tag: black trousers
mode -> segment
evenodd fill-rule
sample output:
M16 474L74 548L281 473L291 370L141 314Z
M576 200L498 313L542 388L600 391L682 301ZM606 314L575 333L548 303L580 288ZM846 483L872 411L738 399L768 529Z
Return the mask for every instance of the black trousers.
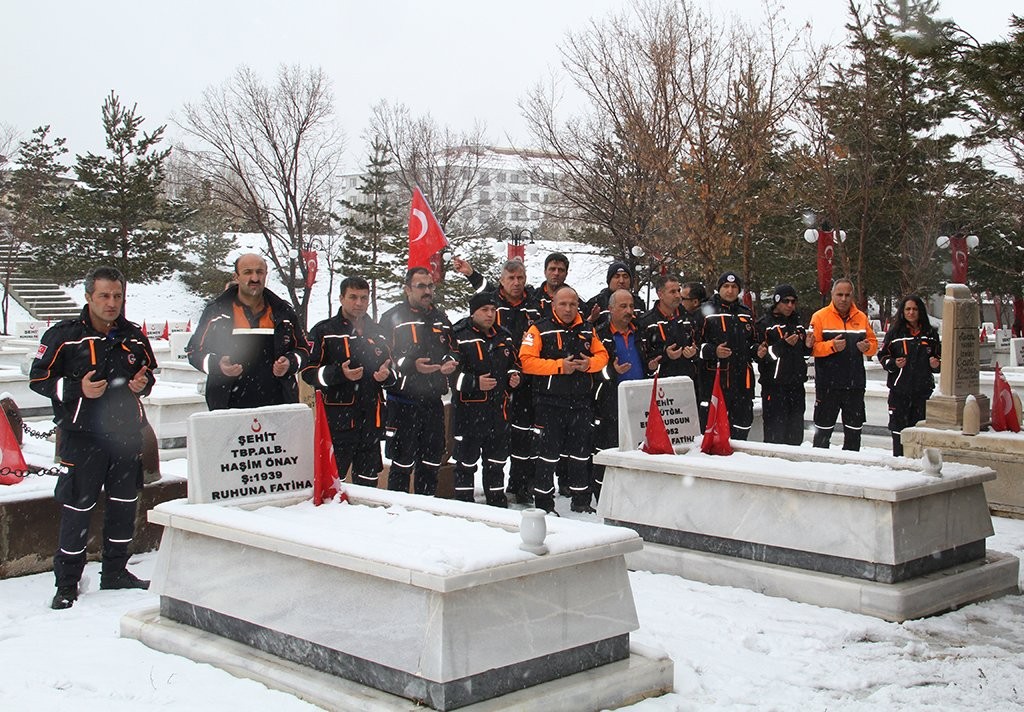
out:
M573 503L579 505L589 505L591 494L588 481L588 465L592 452L592 438L593 416L589 401L569 407L545 403L535 403L535 420L538 431L536 450L537 457L532 489L539 507L543 503L553 504L555 492L554 475L561 455L566 455L568 484Z
M893 455L898 456L903 456L903 448L900 433L905 428L914 426L926 417L926 404L931 393L896 392L890 389L888 400L889 422L888 426L891 433L893 445Z
M453 423L455 468L453 473L455 498L465 501L473 501L474 484L477 461L482 457L482 480L487 503L500 506L506 503L504 476L504 468L509 458L510 427L501 403L462 404L457 402L454 406Z
M378 477L383 468L380 445L383 434L383 424L378 422L378 403L375 397L349 405L325 405L325 411L334 449L340 478L344 478L350 466L352 470L352 483L361 485L377 487Z
M747 440L753 421L753 393L746 389L732 389L723 391L730 424L730 438L740 440Z
M139 490L142 485L142 469L141 465L142 437L140 432L96 433L62 431L60 455L67 472L58 477L54 498L61 506L61 518L58 539L58 548L54 558L54 571L57 587L78 585L86 562L86 546L91 515L102 490L105 494L103 531L102 576L113 576L125 569L129 556L128 548L133 538Z
M805 406L805 388L801 386L783 386L762 388L762 410L764 441L770 443L800 445L803 439Z
M817 392L813 418L815 429L813 447L828 448L835 424L841 412L844 430L843 450L859 451L861 442L861 432L865 420L864 389L822 389Z
M509 446L511 459L507 489L509 493L516 494L528 490L533 477L536 459L534 418L531 389L529 385L528 376L524 376L524 380L519 387L511 392L511 398L509 406L510 438Z
M387 402L386 454L391 460L388 481L388 490L408 492L411 477L415 471L415 493L433 496L436 492L438 472L444 452L444 410L441 398L405 403L392 400Z
M617 412L595 413L593 436L593 453L618 446L618 421ZM589 482L595 501L599 501L605 469L604 465L594 464L591 457L589 476Z

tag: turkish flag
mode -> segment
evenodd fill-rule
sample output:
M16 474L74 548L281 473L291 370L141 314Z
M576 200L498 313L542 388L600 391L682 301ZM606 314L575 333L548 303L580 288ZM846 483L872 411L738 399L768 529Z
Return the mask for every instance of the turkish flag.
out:
M818 230L817 251L817 261L818 283L819 292L823 297L831 293L831 287L833 267L834 245L834 232L828 231Z
M652 387L650 403L645 430L644 441L639 448L644 452L650 454L674 454L674 450L667 432L663 417L657 402L658 398L658 375L655 371Z
M319 507L325 500L330 501L337 493L341 492L341 501L347 501L347 496L341 486L333 445L322 400L322 393L318 390L315 395L314 460L314 479L313 504Z
M998 362L995 367L994 392L991 407L991 423L993 430L1019 432L1021 430L1014 404L1012 392Z
M966 284L968 265L968 247L965 235L957 233L949 238L949 246L951 251L952 261L952 283Z
M22 482L27 475L27 466L21 450L8 419L4 413L0 411L0 463L0 485L13 485Z
M720 368L716 372L705 431L701 443L701 451L708 454L717 455L731 455L733 452L730 441L730 425L726 406L720 382Z
M163 340L169 340L170 331L169 330L169 322L165 320L165 324L160 338Z
M318 265L318 252L303 250L301 252L306 268L306 274L305 285L307 289L311 288L314 284L316 280Z
M413 190L409 221L409 247L408 268L423 267L430 269L437 282L436 266L432 262L432 258L447 246L448 242L439 224L418 187ZM443 269L440 274L443 278Z

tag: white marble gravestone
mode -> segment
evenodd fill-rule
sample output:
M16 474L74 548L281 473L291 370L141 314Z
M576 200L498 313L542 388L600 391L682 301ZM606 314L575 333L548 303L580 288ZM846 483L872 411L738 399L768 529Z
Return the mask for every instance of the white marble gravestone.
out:
M168 503L149 511L150 519L166 527L150 591L160 595L160 608L125 616L121 635L135 637L150 647L216 665L333 710L412 710L424 705L440 710L596 710L614 708L672 689L672 660L632 650L628 634L639 628L624 557L643 548L640 538L630 529L549 517L545 556L521 550L520 512L348 485L349 503L314 507L306 496L286 495L224 505Z
M28 321L16 322L15 327L15 336L18 338L39 339L50 325L49 321Z
M1024 338L1012 338L1010 341L1010 347L1009 351L1010 357L1010 366L1019 367L1024 365Z
M188 421L188 502L195 504L264 496L312 487L313 461L313 412L302 403L258 408L221 410L192 414Z
M658 404L670 439L676 451L688 448L700 433L698 414L694 388L691 379L685 376L658 378ZM649 411L652 383L650 379L620 382L619 387L618 402L619 450L634 450L643 442Z

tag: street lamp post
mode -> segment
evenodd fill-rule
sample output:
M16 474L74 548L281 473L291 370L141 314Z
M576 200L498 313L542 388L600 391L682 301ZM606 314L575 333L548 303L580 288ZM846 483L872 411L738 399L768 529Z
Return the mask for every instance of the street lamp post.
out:
M977 247L980 241L976 235L964 235L958 232L952 236L939 236L936 241L937 246L942 249L949 247L951 254L952 269L951 274L951 283L966 284L967 276L969 250Z
M804 233L804 240L812 244L817 243L817 263L818 287L823 306L830 297L833 268L834 251L836 240L844 243L847 233L843 230L834 230L828 222L824 222L819 229L807 229Z
M517 259L525 264L525 246L526 242L533 242L533 236L532 231L527 228L523 228L516 231L510 228L506 227L500 230L498 236L498 240L507 242L507 260L513 260Z

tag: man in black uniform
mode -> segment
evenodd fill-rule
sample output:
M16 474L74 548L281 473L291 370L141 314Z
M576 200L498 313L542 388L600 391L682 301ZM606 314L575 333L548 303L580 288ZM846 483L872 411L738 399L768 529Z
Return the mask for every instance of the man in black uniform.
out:
M383 432L383 408L382 387L394 385L395 379L390 369L390 352L379 325L366 314L369 303L369 283L360 277L349 277L342 281L339 289L341 307L335 316L317 323L309 332L313 347L309 364L302 372L303 380L322 392L325 412L335 452L339 474L344 477L351 464L353 483L376 487L381 469L380 442Z
M810 352L805 331L797 306L797 293L791 285L781 284L774 290L772 310L758 321L757 332L762 335L766 349L763 357L759 359L759 374L765 442L800 445L804 436L805 384L807 377L806 359Z
M536 504L548 512L554 512L554 474L561 454L568 457L567 477L574 512L594 511L590 508L591 493L587 480L592 438L592 374L598 373L608 362L608 353L591 325L580 317L578 296L573 289L564 286L554 293L553 316L543 318L531 326L523 340L519 355L523 371L533 377L535 420L539 433L536 444L537 458L533 487Z
M585 304L581 310L588 320L598 328L608 323L609 315L609 304L612 294L621 289L631 292L634 306L634 317L639 318L643 313L642 307L644 303L637 294L632 293L633 277L628 265L621 261L613 261L607 270L606 277L607 286Z
M404 289L405 299L381 317L381 328L390 345L397 382L387 390L386 455L392 460L387 489L408 492L411 475L415 472L415 493L432 496L436 493L437 477L444 451L444 413L442 397L448 390L447 377L456 370L458 362L448 318L433 306L433 283L430 271L421 266L407 270Z
M186 348L188 359L193 366L207 374L205 396L209 409L245 408L298 402L298 388L295 376L308 362L309 352L305 335L292 306L266 288L267 264L261 256L249 253L241 255L235 262L235 284L231 285L205 308L195 331Z
M455 443L453 456L455 460L454 481L455 499L473 501L474 483L477 459L483 458L483 486L487 504L507 508L504 479L504 467L508 460L510 432L506 406L510 390L519 386L520 376L517 351L511 336L504 328L497 325L494 292L479 292L470 299L470 316L454 324L453 335L459 352L460 368L452 375L453 431Z
M85 278L86 305L79 318L59 322L45 332L30 371L30 388L51 400L59 435L59 457L67 472L59 476L53 498L62 506L58 548L53 562L57 591L50 605L55 609L70 608L77 599L79 582L86 562L86 543L91 514L102 489L106 492L100 589L148 589L149 583L126 570L134 528L138 494L142 484L142 430L147 422L140 398L152 391L156 362L148 340L139 327L123 317L125 281L121 272L111 267L97 267Z
M716 368L720 373L722 389L730 422L731 437L740 440L748 439L753 417L754 377L752 363L764 347L757 341L753 313L738 299L743 285L739 277L734 271L726 271L718 279L718 293L711 298L703 323L700 353L709 386L713 385Z
M456 270L465 275L478 293L487 292L494 295L496 306L495 324L506 329L511 335L514 349L517 354L526 330L539 316L533 302L533 288L527 285L525 265L518 260L509 260L503 266L498 284L487 281L467 262L456 257L453 261ZM533 500L529 487L535 463L534 445L533 410L531 394L531 380L527 377L521 377L520 385L510 393L509 418L511 424L510 449L511 460L506 494L513 496L518 504L531 504Z

